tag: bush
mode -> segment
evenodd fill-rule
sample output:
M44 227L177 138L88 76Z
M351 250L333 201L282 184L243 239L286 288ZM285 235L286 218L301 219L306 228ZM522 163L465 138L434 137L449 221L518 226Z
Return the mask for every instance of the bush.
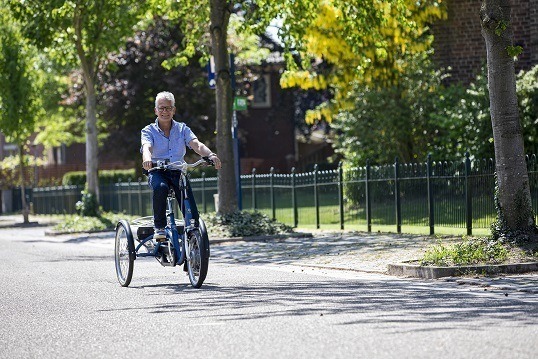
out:
M257 211L252 212L242 211L238 211L231 214L225 215L208 214L204 216L205 222L212 237L241 237L267 235L283 234L293 232L291 227L271 219L266 215Z
M82 199L76 203L76 209L79 215L85 217L99 217L99 208L97 199L95 194L91 193L86 190L81 192L82 196Z
M126 170L103 170L99 171L99 180L100 184L109 184L116 183L120 182L137 181L135 169L130 169ZM62 185L78 185L83 186L86 182L86 171L72 171L74 172L69 172L64 175L62 181Z
M101 212L98 217L85 217L78 215L65 215L59 223L53 227L55 231L72 233L77 232L85 232L109 230L114 230L115 227L119 220L124 219L131 220L136 217L123 214L124 213Z

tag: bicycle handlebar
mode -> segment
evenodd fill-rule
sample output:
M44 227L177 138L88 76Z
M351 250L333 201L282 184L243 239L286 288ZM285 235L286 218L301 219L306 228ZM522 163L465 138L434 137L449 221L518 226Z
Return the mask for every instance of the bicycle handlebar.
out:
M148 170L148 173L157 170L181 170L184 174L188 168L193 168L197 167L203 164L210 165L214 166L214 162L208 157L203 157L194 163L188 163L180 161L169 163L165 163L165 161L158 161L154 163L152 168Z

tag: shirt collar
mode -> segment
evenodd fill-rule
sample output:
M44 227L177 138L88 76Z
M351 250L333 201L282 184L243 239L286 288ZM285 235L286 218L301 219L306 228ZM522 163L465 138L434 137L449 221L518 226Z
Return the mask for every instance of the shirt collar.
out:
M154 125L157 130L158 131L162 133L164 133L164 132L160 127L158 123L158 116L155 120ZM172 118L172 123L171 130L178 125L178 122L173 119Z

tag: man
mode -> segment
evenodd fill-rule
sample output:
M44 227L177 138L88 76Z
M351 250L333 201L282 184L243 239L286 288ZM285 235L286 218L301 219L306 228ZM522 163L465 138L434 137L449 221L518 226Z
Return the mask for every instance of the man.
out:
M208 147L198 140L196 136L185 123L175 121L173 117L175 113L175 98L171 92L161 92L156 95L154 112L158 116L154 123L146 126L141 132L141 142L142 164L145 170L151 169L154 162L161 161L172 162L183 161L187 146L203 157L209 157L214 163L216 169L221 169L221 162L217 155L211 151ZM149 173L148 182L153 191L153 204L155 233L153 239L159 242L167 240L164 229L167 223L166 214L166 201L170 186L179 195L179 183L180 175L179 171L168 171L156 170ZM198 212L194 200L191 200L193 218L198 221ZM188 193L189 197L193 198L192 193Z

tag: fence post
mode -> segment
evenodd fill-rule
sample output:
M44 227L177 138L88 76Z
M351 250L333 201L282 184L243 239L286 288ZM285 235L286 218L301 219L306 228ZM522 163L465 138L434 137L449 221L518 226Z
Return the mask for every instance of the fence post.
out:
M141 184L142 178L140 177L138 177L138 204L139 210L138 212L140 216L144 216L143 210L142 195L142 182Z
M293 215L293 219L294 227L298 227L298 212L297 208L296 189L295 185L296 175L295 168L294 166L291 170L292 178L291 176L292 201Z
M472 219L473 215L472 210L472 188L470 183L471 165L469 156L469 152L465 152L465 197L466 203L465 207L466 211L466 221L467 235L472 235Z
M256 210L256 168L253 168L252 171L252 209L255 210Z
M340 229L343 230L344 228L344 208L343 187L343 163L339 161L338 170L338 178L339 184L338 182L339 192L339 209L340 225Z
M274 167L271 167L270 170L270 198L272 215L272 219L275 220L276 220L276 213L275 202L274 183Z
M207 213L207 206L205 190L205 172L202 172L201 176L202 180L202 202L203 212L206 213Z
M121 179L119 179L117 184L116 184L118 200L118 212L122 212L123 208L122 209L121 191Z
M402 216L401 209L400 187L399 178L399 165L398 156L397 158L396 156L394 165L395 185L395 203L396 217L396 221L397 233L401 233Z
M432 167L431 154L428 154L427 159L427 182L428 200L429 222L430 231L430 235L433 235L435 231L434 230L434 205L433 192L433 188L431 180L432 174Z
M366 162L366 180L365 185L366 209L366 213L367 231L371 233L371 205L370 190L369 186L370 174L370 162L368 159Z
M132 193L132 184L130 176L128 179L127 195L128 193L128 214L133 214L132 203L132 197L131 199Z
M319 203L318 182L318 164L314 164L314 197L316 224L316 228L319 229L320 227L320 222Z

